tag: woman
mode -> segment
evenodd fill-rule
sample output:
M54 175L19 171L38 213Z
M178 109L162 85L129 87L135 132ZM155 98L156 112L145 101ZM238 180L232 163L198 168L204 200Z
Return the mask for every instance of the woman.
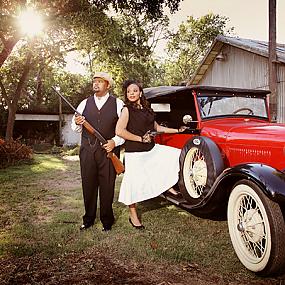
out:
M119 201L129 206L130 215L129 220L133 227L139 229L143 229L144 227L138 217L136 209L136 203L142 201L155 197L171 188L170 192L176 191L170 187L177 183L178 179L180 149L162 145L155 144L149 131L154 131L168 133L176 133L184 131L186 127L181 127L180 130L161 126L155 121L155 115L144 95L142 87L138 81L132 80L127 80L123 85L125 100L125 105L116 126L116 135L125 139L125 171L120 190Z

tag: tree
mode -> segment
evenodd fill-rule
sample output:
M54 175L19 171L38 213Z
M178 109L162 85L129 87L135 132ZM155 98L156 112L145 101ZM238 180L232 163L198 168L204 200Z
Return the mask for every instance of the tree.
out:
M95 19L106 12L112 7L114 8L116 12L130 11L134 13L147 15L151 19L160 19L163 15L163 7L169 7L171 12L177 11L181 0L135 0L103 0L63 0L45 1L11 0L2 0L0 4L0 38L1 42L0 61L0 67L1 67L17 43L22 37L19 31L19 27L17 24L17 13L28 6L33 6L44 14L46 23L50 23L59 19L69 25L74 20L83 15L88 16L84 19L90 19L87 12L91 9L97 9L97 14ZM96 25L102 27L101 23L97 21ZM82 16L81 20L85 18Z
M23 1L18 0L20 1L1 1L0 6L0 12L1 10L0 19L0 35L1 43L0 48L1 46L0 59L0 67L1 67L12 51L17 42L19 41L21 37L16 24L15 18L12 13L12 11L16 9L16 7L21 8L19 9L23 8Z
M17 107L18 102L20 98L22 90L28 76L31 66L32 54L29 50L25 60L25 61L22 67L18 70L19 74L19 79L18 79L16 84L15 85L15 89L9 94L4 86L2 77L1 75L0 82L0 86L2 95L4 98L7 104L8 108L8 119L6 133L6 137L5 135L6 140L10 140L12 137L13 133L13 129Z
M200 61L203 57L217 35L222 34L222 35L229 34L233 31L233 28L225 29L229 18L211 13L196 19L191 16L179 26L179 30L177 32L170 35L170 39L167 46L168 58L165 63L166 81L166 85L174 85L189 80L197 68Z
M117 95L121 93L121 83L128 78L134 78L139 79L143 82L145 86L149 85L152 81L155 62L152 57L154 49L163 32L165 32L168 25L168 18L164 17L155 21L151 20L147 17L143 16L136 16L123 14L116 18L116 25L113 26L113 30L104 40L104 48L100 45L93 47L93 51L96 56L94 58L93 66L100 69L104 69L110 71L114 77L117 86L116 91Z
M59 49L64 45L50 37L48 39L49 43L47 43L47 38L43 39L35 39L26 41L22 40L20 46L18 43L18 47L1 68L0 73L0 88L2 97L3 97L8 108L8 115L5 139L8 141L13 138L13 131L15 119L15 115L19 105L27 108L34 103L38 106L42 104L44 98L43 91L43 78L44 72L48 67L51 62L59 64L63 62L63 56Z
M106 14L111 6L117 11L126 13L127 10L135 16L139 13L145 14L147 19L154 22L159 21L162 17L162 7L167 6L172 11L177 9L180 1L159 0L149 1L143 0L131 1L127 0L121 1L114 0L110 1L74 0L56 0L51 3L48 1L29 1L19 0L17 1L5 0L0 3L1 14L0 21L0 29L1 49L0 53L1 81L0 89L9 111L6 135L7 140L12 139L14 121L18 103L21 101L21 94L32 95L37 99L33 101L40 104L44 97L43 82L42 78L45 70L50 63L63 61L63 57L66 52L82 47L82 38L91 31L93 37L89 37L89 42L92 42L91 48L103 50L110 63L117 51L117 56L124 50L125 56L128 51L138 56L135 50L139 48L141 52L139 55L149 57L151 51L143 41L139 41L137 46L133 47L134 40L141 39L145 36L142 30L137 25L135 30L143 36L134 38L129 37L130 46L124 46L122 39L127 39L126 33L123 37L114 37L117 46L109 44L114 42L112 37L108 36L110 31L114 26L119 35L120 30L118 30L120 23L113 20L114 19ZM19 28L16 23L18 11L23 9L31 5L39 11L41 11L44 16L47 27L44 35L38 43L42 54L35 53L35 47L27 47L26 60L23 64L23 69L19 74L17 84L7 81L11 80L5 74L6 67L3 66L13 49L20 40L29 40L19 33ZM31 67L36 74L36 91L31 92L27 83L29 72L31 72ZM135 69L143 67L136 59L131 65ZM123 71L130 70L127 60ZM45 51L53 50L48 56ZM115 68L121 67L120 64L114 64ZM14 86L15 90L11 90L10 86ZM116 47L113 50L108 47Z

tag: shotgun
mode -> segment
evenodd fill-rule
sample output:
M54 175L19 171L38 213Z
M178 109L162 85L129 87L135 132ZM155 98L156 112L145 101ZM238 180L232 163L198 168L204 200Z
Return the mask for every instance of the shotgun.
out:
M118 175L124 172L124 165L116 155L115 153L111 152L107 153L107 158L111 159L113 165ZM107 140L103 137L99 131L92 127L92 126L89 122L85 120L85 121L83 124L83 125L89 133L97 138L100 142L103 145L107 143ZM60 96L69 107L77 114L81 116L83 115L75 109L71 104L56 88L52 86L52 88L58 96Z

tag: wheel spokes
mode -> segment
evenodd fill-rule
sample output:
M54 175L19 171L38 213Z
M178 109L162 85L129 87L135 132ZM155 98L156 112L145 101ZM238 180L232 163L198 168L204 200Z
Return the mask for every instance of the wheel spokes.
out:
M244 195L241 199L239 204L238 221L238 228L240 235L245 247L247 248L251 255L257 258L261 258L265 251L267 239L266 241L266 235L264 219L262 215L261 211L258 205L254 199L249 195Z
M189 172L188 170L189 176L189 181L191 185L192 189L199 198L202 195L206 185L207 175L207 169L205 159L203 154L200 150L196 149L195 150L191 155L190 159Z

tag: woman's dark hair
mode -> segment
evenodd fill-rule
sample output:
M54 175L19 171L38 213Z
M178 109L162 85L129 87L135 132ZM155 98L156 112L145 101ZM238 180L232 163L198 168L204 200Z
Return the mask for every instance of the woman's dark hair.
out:
M140 81L131 79L127 79L123 84L123 86L124 100L126 105L130 105L134 107L139 107L135 104L137 103L130 102L127 97L127 88L132 84L134 84L138 86L140 91L142 92L140 99L140 102L143 108L145 108L150 111L152 112L152 109L150 108L150 104L147 100L144 94L142 85Z

